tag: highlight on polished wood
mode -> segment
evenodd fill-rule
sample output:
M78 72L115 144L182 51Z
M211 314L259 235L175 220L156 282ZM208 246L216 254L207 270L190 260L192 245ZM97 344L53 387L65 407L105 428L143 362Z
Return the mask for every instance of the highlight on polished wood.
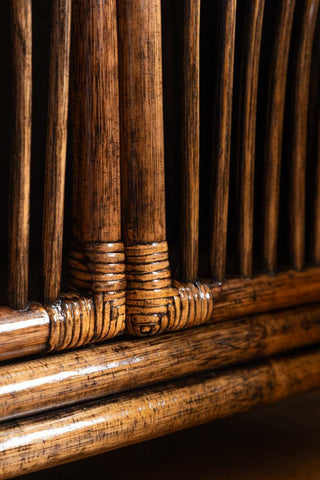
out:
M179 378L185 375L190 375L270 356L320 342L320 306L312 305L242 318L219 324L198 327L153 338L121 340L116 343L101 345L63 354L0 367L0 421L21 417L90 399L96 398Z
M153 438L230 415L235 412L244 412L257 405L274 402L293 394L300 394L314 388L320 388L320 354L318 349L307 353L294 355L266 361L253 366L205 374L105 399L37 416L31 419L24 419L0 426L0 448L2 452L2 478L4 479L93 455Z
M180 0L56 0L38 3L22 0L5 0L11 8L12 46L13 120L12 155L3 164L11 169L11 178L0 178L0 191L10 183L10 196L0 209L10 216L3 233L9 241L9 256L1 255L7 246L0 231L0 276L8 270L8 300L0 294L0 480L149 439L320 387L320 218L319 76L320 0L279 0L276 5L269 0ZM47 85L39 74L39 64L48 81ZM6 121L1 124L7 138Z

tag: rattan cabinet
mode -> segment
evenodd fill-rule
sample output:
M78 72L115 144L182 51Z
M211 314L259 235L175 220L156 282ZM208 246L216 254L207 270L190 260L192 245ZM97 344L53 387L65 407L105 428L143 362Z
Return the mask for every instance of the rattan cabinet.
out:
M1 58L13 66L1 88L9 98L12 82L13 102L3 102L1 145L5 156L1 187L1 259L4 269L0 314L0 478L8 478L149 439L320 387L320 209L320 31L319 0L178 0L7 0L2 5L3 44ZM8 111L12 119L11 155L8 146Z

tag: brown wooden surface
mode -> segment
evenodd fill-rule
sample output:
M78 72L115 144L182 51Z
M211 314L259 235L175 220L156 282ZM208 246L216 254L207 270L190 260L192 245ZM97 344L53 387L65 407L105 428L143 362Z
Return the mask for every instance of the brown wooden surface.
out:
M154 295L152 283L151 290L146 289L140 298L133 286L132 291L128 291L130 309L126 316L132 315L131 323L127 323L127 332L137 335L147 335L194 326L207 322L220 322L249 315L318 302L320 293L320 269L311 268L301 272L287 271L273 276L262 275L249 279L235 279L226 281L223 285L202 283L194 284L185 284L175 281L172 287L156 288ZM4 307L0 307L0 359L3 360L43 352L47 349L64 349L104 340L120 333L119 327L123 323L117 319L123 316L122 308L115 302L103 311L100 297L84 297L70 294L62 297L60 301L45 307L45 315L43 307L35 303L29 311L21 312ZM139 258L148 266L143 255ZM151 261L151 276L154 267ZM32 327L35 321L37 328ZM163 262L167 263L166 256Z
M268 107L264 157L265 158L264 189L264 242L263 246L264 252L264 265L267 271L274 274L277 264L277 254L278 234L280 187L280 178L281 166L283 125L288 62L291 36L295 4L295 0L283 0L282 2L274 39L272 57L270 68Z
M118 62L116 6L115 0L105 2L90 0L86 2L77 0L72 3L73 8L72 21L72 96L73 174L73 240L80 243L101 242L113 243L121 241L120 196L120 155L119 122Z
M30 474L18 480L70 480L70 476L79 480L87 480L88 476L99 478L105 474L107 464L109 478L120 480L144 480L163 480L169 477L176 480L315 480L319 480L320 470L320 412L319 408L320 394L319 390L264 406L257 407L250 411L176 433L79 461Z
M43 239L43 263L44 299L47 304L56 301L60 292L62 259L64 199L65 172L66 164L67 130L69 92L69 70L70 48L71 14L71 0L53 0L52 7L51 47L49 91L48 98L48 115L46 165L44 196Z
M212 373L127 394L86 404L79 406L5 424L0 428L1 466L1 478L7 478L59 464L139 442L216 419L247 410L256 405L269 403L294 394L302 393L320 387L320 353L316 350L312 352L272 360L247 368L240 368L225 372Z
M1 421L19 416L30 415L45 409L51 409L82 401L143 387L149 385L231 365L270 356L296 348L314 344L320 341L320 306L311 306L260 315L228 322L224 324L206 326L149 339L135 340L121 340L116 343L88 348L73 352L0 367L0 387Z
M19 309L26 308L28 300L29 239L30 191L31 134L32 108L32 0L13 0L11 5L12 13L13 69L14 101L14 128L11 163L10 211L9 218L10 223L9 230L9 268L8 291L9 303L11 307Z
M296 272L292 270L286 271L273 276L269 275L260 275L250 279L230 279L220 286L216 285L211 287L211 292L214 300L213 305L212 319L215 321L223 321L227 319L239 317L265 311L269 311L296 305L297 306L306 303L319 302L320 282L320 275L317 268L311 268L300 272Z
M45 351L49 335L50 323L49 317L45 309L40 306L34 307L29 307L28 310L20 311L15 310L8 307L0 307L0 359L1 361L25 356Z
M306 182L306 159L307 137L308 103L313 40L316 25L317 15L319 8L319 0L307 0L304 6L304 10L302 18L302 25L296 62L294 101L294 115L292 135L292 149L291 192L290 218L291 228L290 234L291 250L293 266L299 270L303 267L305 259L305 236Z
M260 51L264 10L264 0L256 0L249 2L250 6L244 28L242 60L242 69L240 81L239 123L238 136L239 145L240 181L240 229L239 233L240 269L240 275L246 277L252 277L253 243L254 227L253 223L254 207L254 177L255 167L256 125Z
M162 75L161 30L161 8L160 0L119 0L118 5L120 82L121 114L121 156L123 233L125 244L131 246L138 244L166 241L165 208L164 164L163 116Z
M213 172L212 195L213 199L212 212L213 218L211 236L210 259L211 271L214 280L223 281L225 276L227 233L229 189L229 175L231 140L232 107L233 91L234 53L236 18L236 0L228 0L219 2L220 8L220 20L219 38L220 44L219 49L218 76L215 97L214 113L213 150L212 160L213 164Z
M182 144L182 186L183 190L182 201L182 216L183 220L182 229L182 280L192 282L196 280L198 275L199 233L199 178L200 156L200 4L200 0L185 0L184 11L184 83L183 87L184 93L183 102L184 108Z
M124 249L121 238L120 177L120 131L119 108L117 22L116 1L103 2L92 0L84 2L78 0L73 2L72 29L72 71L73 181L73 243L69 256L69 268L70 286L93 296L94 315L91 319L92 325L88 327L91 332L91 341L99 341L121 333L125 326L125 278Z

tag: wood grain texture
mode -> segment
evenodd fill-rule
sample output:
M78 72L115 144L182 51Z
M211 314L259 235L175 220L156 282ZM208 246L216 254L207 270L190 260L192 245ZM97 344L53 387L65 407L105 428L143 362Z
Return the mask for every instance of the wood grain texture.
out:
M221 324L191 329L155 338L122 340L112 344L92 347L73 352L0 367L0 421L11 420L15 417L28 415L82 401L131 390L201 372L218 369L230 365L270 356L296 348L314 344L320 341L320 306L315 305L234 320Z
M95 338L105 338L106 330L108 339L112 332L117 335L124 330L125 314L125 278L124 249L121 239L120 170L120 130L119 107L117 23L116 0L106 2L93 0L87 2L77 1L73 2L72 29L72 108L73 130L73 243L69 255L69 271L71 287L92 297L98 317L103 319L103 336L94 334ZM94 320L90 328L94 331L95 325Z
M29 240L30 192L31 133L32 111L32 0L13 0L11 4L12 14L13 67L14 105L14 128L11 163L11 175L9 225L9 267L8 294L10 306L17 309L23 309L27 307L28 297Z
M30 305L27 310L19 311L3 306L0 307L0 361L21 357L42 352L46 350L50 326L50 320L48 315L44 308L39 305L36 306Z
M280 12L273 45L272 58L270 65L267 120L264 156L265 160L264 187L264 241L263 245L264 259L264 265L267 272L274 273L277 265L277 254L279 211L280 185L281 159L282 154L283 132L283 125L288 63L292 28L295 5L295 0L283 0L281 4Z
M74 187L73 206L73 240L79 243L102 242L113 243L121 241L120 194L120 164L118 63L116 1L112 0L107 2L91 0L87 2L76 0L72 3L73 8L72 21L72 66L71 77L72 93L71 98L73 147L72 151L73 163L73 183Z
M253 220L254 216L254 184L256 133L257 102L258 92L260 50L261 42L264 11L264 0L255 0L249 2L249 9L246 13L246 20L243 40L242 63L242 69L240 81L239 124L238 138L239 144L240 182L240 229L239 233L240 269L240 275L246 277L252 277L253 238L254 232Z
M229 0L225 1L220 1L220 26L219 37L221 43L219 49L218 77L215 104L213 142L213 181L212 185L213 207L213 216L211 236L210 259L211 270L213 278L218 281L223 281L225 276L228 212L230 156L231 142L232 105L233 91L234 51L236 19L236 0Z
M250 367L212 373L151 388L62 410L4 424L0 429L1 477L3 479L89 456L124 446L136 443L247 410L256 405L270 403L294 394L298 394L320 387L320 354L317 349L312 352L271 360Z
M121 156L123 233L125 244L129 246L146 243L166 241L165 206L163 116L162 73L161 34L161 7L160 0L118 0L118 7L121 116Z
M235 318L260 312L272 311L281 308L296 306L306 303L319 302L320 282L320 276L317 268L311 268L301 272L297 272L293 270L285 271L273 276L263 274L249 279L231 279L220 285L212 285L211 292L214 302L212 317L215 321L223 321L227 319Z
M320 293L320 268L311 268L301 272L287 271L273 276L267 275L260 275L251 279L231 279L221 285L205 283L185 284L174 280L171 287L161 286L161 269L167 275L165 266L158 271L154 268L154 251L146 251L146 246L140 246L139 255L134 251L134 260L140 257L141 264L137 263L131 272L132 290L127 290L127 330L131 335L146 336L173 330L177 330L210 322L219 322L254 314L311 303L318 302ZM65 295L53 304L45 306L45 310L38 304L33 305L26 311L20 312L4 307L0 307L0 360L20 357L29 354L42 353L48 349L59 350L104 340L121 333L123 326L123 307L117 303L116 298L104 307L103 292L90 297L84 297L74 294ZM157 271L159 283L156 289L151 281L149 291L146 284L143 289L139 287L139 269L142 265L142 274L154 276ZM168 263L168 254L167 250L156 253L158 265ZM128 258L130 266L130 250L128 250ZM151 269L148 274L147 269L148 265ZM162 253L165 258L159 258ZM150 255L150 261L145 260Z
M182 167L182 186L183 190L182 201L182 271L182 280L193 283L198 277L199 231L199 179L200 157L200 4L200 0L185 0L184 11L184 61L183 110L182 155L183 160Z
M294 268L299 270L304 266L305 256L305 222L306 180L306 157L307 139L308 105L310 77L313 41L319 7L319 0L305 0L303 15L301 20L302 24L296 61L294 96L294 112L292 138L291 176L290 213L290 237L292 261Z
M47 143L45 176L44 197L43 231L43 260L44 302L49 303L56 301L60 292L62 260L63 232L64 196L67 140L69 89L70 38L71 30L71 0L55 0L52 4L52 16L50 62L48 106Z

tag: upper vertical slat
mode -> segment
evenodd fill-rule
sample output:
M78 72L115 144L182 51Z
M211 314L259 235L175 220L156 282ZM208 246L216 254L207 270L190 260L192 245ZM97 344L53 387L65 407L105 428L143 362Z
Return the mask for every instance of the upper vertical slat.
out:
M9 282L8 293L10 306L21 310L27 306L28 296L29 241L30 193L31 132L32 111L32 0L12 0L12 27L13 50L14 98L14 108L15 120L11 172L10 210L9 245Z
M220 1L220 27L219 32L220 42L218 67L218 80L216 93L213 136L214 140L213 153L213 218L211 236L210 261L212 275L217 281L222 281L225 275L227 234L229 187L229 176L231 141L232 106L233 90L234 52L235 38L236 16L236 0Z
M43 265L44 287L44 298L47 303L54 302L59 294L61 279L63 231L64 195L67 137L67 128L69 81L70 38L71 22L71 0L53 0L52 7L51 56L50 61L48 118L46 163L44 197L43 242Z
M119 242L121 238L120 189L120 137L118 77L118 58L116 1L74 0L72 4L72 120L73 156L73 240L81 245L87 242Z
M240 171L240 265L240 272L243 277L250 277L252 273L253 245L254 230L253 225L254 203L254 173L255 159L257 103L259 72L259 64L264 8L264 0L251 0L249 10L246 14L248 17L245 23L244 39L242 57L242 73L240 93L239 132L238 131Z
M277 248L279 213L280 179L282 148L283 121L284 117L285 97L287 78L287 72L291 35L295 4L295 0L282 0L280 13L274 40L269 83L269 91L267 120L265 144L265 167L264 208L264 265L267 271L271 273L275 271L277 263Z
M305 0L300 39L297 55L296 64L294 95L294 112L292 136L291 181L290 232L291 249L292 261L295 268L299 270L304 266L305 254L305 210L306 188L306 155L307 139L308 105L310 77L313 41L319 5L319 0Z
M163 122L162 69L161 34L161 15L160 0L118 0L119 35L121 48L119 61L120 65L121 121L122 128L121 147L122 198L123 202L123 230L124 240L127 246L131 246L141 243L149 243L166 241L165 206L164 151Z
M184 99L183 140L182 148L183 152L182 177L182 186L183 190L182 205L183 215L182 238L182 277L187 281L192 281L196 280L198 273L199 235L199 171L200 149L200 39L200 0L185 0L184 19Z

